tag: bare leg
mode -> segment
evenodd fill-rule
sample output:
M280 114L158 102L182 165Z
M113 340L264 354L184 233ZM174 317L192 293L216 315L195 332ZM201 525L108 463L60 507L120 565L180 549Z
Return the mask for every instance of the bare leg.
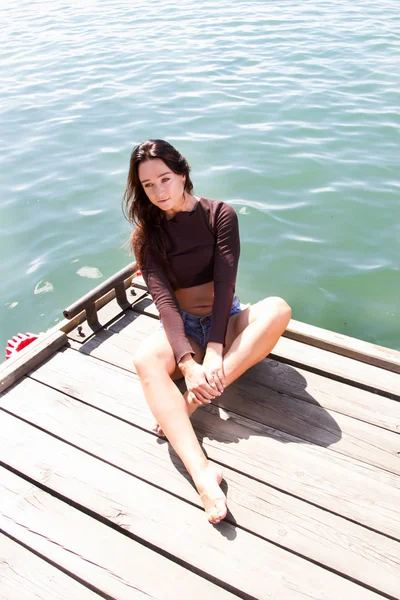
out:
M230 384L252 366L263 359L270 353L285 330L290 320L291 314L291 309L283 299L271 297L263 300L243 311L231 317L228 326L226 341L226 351L223 364L226 384ZM188 411L190 417L200 405L188 402L186 394L185 398L188 403Z
M203 360L204 356L204 350L196 341L189 337L190 342L195 352L194 359L197 363L201 364ZM175 367L174 371L170 376L172 381L175 381L183 377L182 373L178 366L174 363ZM164 432L162 428L158 422L155 423L152 429L153 432L162 437L166 437ZM187 399L187 392L182 396L184 397L189 416L190 416L190 405ZM171 366L172 369L172 363Z
M222 472L220 468L210 463L205 456L198 441L189 418L187 405L183 397L171 379L176 370L176 365L172 350L162 330L152 336L135 357L134 363L148 404L154 416L157 420L172 446L181 459L192 478L195 484L210 522L217 523L227 515L226 498L219 486L222 479Z
M270 297L261 301L242 312L230 318L227 335L227 351L224 358L224 372L228 385L251 367L266 357L272 350L287 327L291 317L291 310L288 304L280 298Z

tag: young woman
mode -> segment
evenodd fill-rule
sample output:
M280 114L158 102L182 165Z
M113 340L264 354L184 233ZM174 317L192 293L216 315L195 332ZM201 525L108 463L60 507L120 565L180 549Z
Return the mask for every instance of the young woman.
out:
M155 431L166 436L192 477L210 522L217 523L227 515L226 498L219 486L223 476L221 469L207 460L191 425L190 416L196 409L221 395L226 387L271 351L289 323L292 311L285 301L276 297L267 298L242 311L234 290L240 249L237 215L230 205L194 195L188 162L173 146L162 140L147 140L132 151L126 191L124 197L126 212L131 222L136 225L131 240L137 262L160 314L161 328L144 342L133 360L147 401L157 423ZM172 381L183 376L186 382L187 391L183 396Z

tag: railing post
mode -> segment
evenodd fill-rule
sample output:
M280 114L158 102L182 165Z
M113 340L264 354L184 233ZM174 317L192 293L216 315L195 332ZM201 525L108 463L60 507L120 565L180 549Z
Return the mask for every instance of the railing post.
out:
M93 303L88 306L85 309L87 321L92 330L95 331L99 330L101 327L101 325L98 319L96 305Z
M131 306L127 298L126 292L126 288L123 282L121 283L116 285L115 288L115 293L116 299L120 307L124 310Z

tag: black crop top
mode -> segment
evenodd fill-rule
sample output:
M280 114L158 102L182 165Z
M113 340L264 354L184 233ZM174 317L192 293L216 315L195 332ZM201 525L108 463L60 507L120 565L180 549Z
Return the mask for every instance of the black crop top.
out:
M178 288L187 288L214 281L214 299L212 312L211 329L209 341L224 343L235 287L240 248L237 215L231 206L222 202L204 198L200 198L193 210L179 212L170 220L164 219L162 223L170 267L178 283ZM177 364L186 353L194 353L186 336L179 306L173 288L162 267L150 253L142 267L142 274L158 310L168 339L171 345Z

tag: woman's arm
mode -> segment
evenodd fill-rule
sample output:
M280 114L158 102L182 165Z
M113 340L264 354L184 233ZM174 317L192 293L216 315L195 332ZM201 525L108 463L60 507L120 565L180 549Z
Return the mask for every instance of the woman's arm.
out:
M222 393L225 386L225 377L223 371L223 350L225 343L226 332L229 320L233 297L235 292L236 278L240 253L240 242L237 215L233 208L227 204L221 203L217 210L215 222L216 242L214 265L214 300L212 314L212 322L210 336L203 364L204 369L207 380L218 392Z
M164 272L160 268L151 267L147 268L142 268L142 274L151 295L159 312L161 321L163 325L165 332L174 354L177 365L185 354L194 355L194 352L185 333L184 326L180 310L172 286Z
M208 383L202 366L195 362L193 358L194 352L185 332L182 318L175 294L167 277L155 261L149 262L142 270L143 277L157 307L168 340L173 351L176 362L185 378L188 391L193 393L193 399L199 403L208 403L216 394L215 389Z
M240 253L240 244L238 224L238 220L235 210L229 205L221 202L217 209L214 228L216 236L216 240L214 260L214 299L212 313L212 320L209 341L225 344L225 338L235 289L238 264Z

